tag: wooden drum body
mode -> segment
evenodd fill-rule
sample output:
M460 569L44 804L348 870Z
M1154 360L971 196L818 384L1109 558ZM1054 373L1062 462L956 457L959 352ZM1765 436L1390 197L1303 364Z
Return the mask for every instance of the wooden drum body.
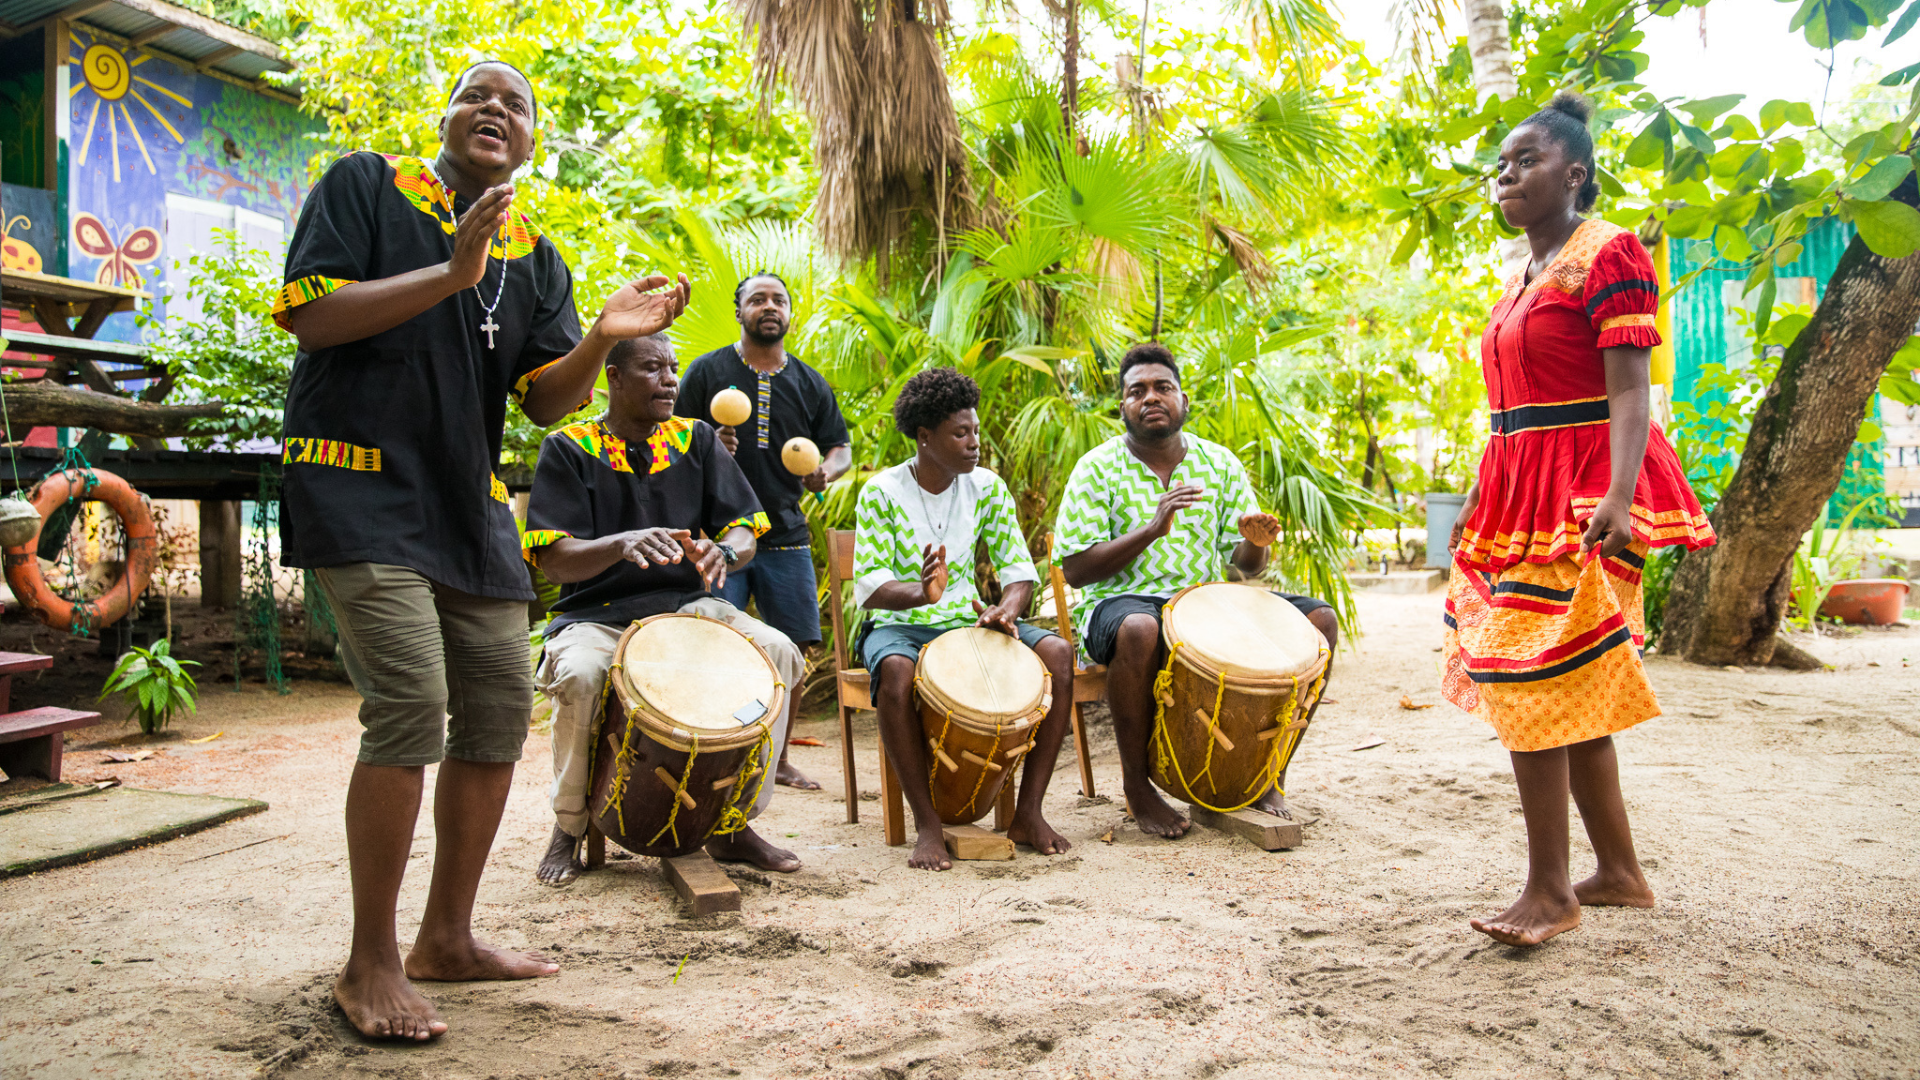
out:
M762 786L772 782L771 732L786 703L786 690L763 649L726 623L695 615L669 613L634 622L619 640L594 746L589 814L603 833L629 852L666 858L691 853L718 832L732 831L742 825Z
M916 700L932 757L930 784L934 806L943 824L968 824L981 818L993 805L1037 735L1039 724L1051 705L1051 677L1037 654L1017 639L998 631L975 627L949 631L922 648L915 675Z
M1286 768L1324 686L1330 653L1321 634L1290 602L1264 589L1226 582L1191 586L1172 597L1162 611L1162 633L1170 654L1156 681L1157 714L1150 776L1159 787L1177 799L1222 812L1244 808L1263 796Z

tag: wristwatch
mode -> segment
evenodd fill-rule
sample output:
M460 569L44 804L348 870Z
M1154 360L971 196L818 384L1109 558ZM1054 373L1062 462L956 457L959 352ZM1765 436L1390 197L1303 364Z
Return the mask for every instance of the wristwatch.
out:
M725 566L732 567L738 562L738 553L729 543L721 542L716 544L717 550L721 553Z

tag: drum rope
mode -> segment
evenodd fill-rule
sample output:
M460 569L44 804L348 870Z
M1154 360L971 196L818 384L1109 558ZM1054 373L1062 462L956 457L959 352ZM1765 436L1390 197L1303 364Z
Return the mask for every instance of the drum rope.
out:
M671 835L676 846L679 842L676 825L677 816L682 804L682 795L686 792L694 765L699 753L699 736L689 734L690 745L685 766L677 785L674 789L667 821L664 826L647 841L648 847L656 844L662 835Z
M768 777L774 773L776 768L771 747L772 728L762 722L762 735L754 750L746 759L750 768L757 759L763 761L757 769L758 777L753 794L746 802L749 808L757 804ZM744 778L736 784L728 802L714 831L714 835L728 835L739 831L748 825L747 813L740 806L740 795L744 787ZM783 689L785 683L776 683Z
M1173 697L1171 688L1174 668L1183 643L1175 641L1165 666L1156 675L1153 686L1156 707L1153 737L1157 765L1163 770L1170 770L1193 803L1216 813L1230 813L1250 806L1274 786L1287 765L1303 731L1298 729L1275 737L1249 797L1235 806L1214 806L1197 797L1175 752L1166 722L1167 708ZM1298 676L1292 679L1292 692L1275 717L1283 726L1290 721L1284 718L1304 713L1307 699L1317 701L1326 680L1325 666L1305 694L1301 694ZM1219 713L1224 700L1225 674L1221 675L1210 728L1217 727ZM1209 773L1214 740L1210 731L1205 765L1194 781Z

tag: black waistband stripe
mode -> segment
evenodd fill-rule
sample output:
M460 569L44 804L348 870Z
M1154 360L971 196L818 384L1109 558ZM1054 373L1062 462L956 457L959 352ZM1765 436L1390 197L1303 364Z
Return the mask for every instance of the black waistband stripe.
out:
M1610 418L1609 404L1604 398L1591 401L1551 405L1524 406L1492 413L1490 423L1491 431L1497 435L1506 435L1532 429L1557 427L1604 422Z

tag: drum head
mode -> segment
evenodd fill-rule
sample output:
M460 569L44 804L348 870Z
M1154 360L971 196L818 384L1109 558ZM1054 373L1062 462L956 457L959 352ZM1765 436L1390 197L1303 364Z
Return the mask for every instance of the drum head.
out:
M921 657L917 674L925 691L955 712L983 719L1019 717L1034 711L1045 692L1045 669L1037 654L1016 639L998 631L972 627L950 631L933 640Z
M734 734L760 720L774 694L776 674L758 648L740 632L723 623L689 614L652 619L634 628L621 658L623 691L694 736Z
M1279 679L1300 675L1313 667L1325 642L1318 630L1289 602L1265 589L1232 583L1214 583L1190 589L1181 594L1164 614L1167 637L1208 665L1234 678Z

